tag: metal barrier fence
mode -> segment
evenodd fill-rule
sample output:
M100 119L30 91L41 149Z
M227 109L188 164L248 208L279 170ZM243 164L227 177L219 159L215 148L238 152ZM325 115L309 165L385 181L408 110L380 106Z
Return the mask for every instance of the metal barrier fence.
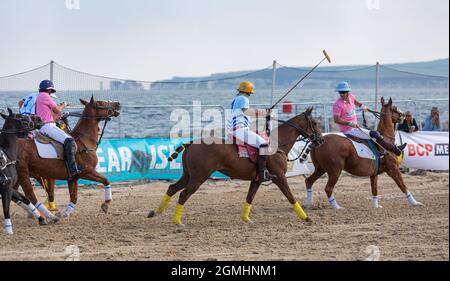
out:
M168 137L173 127L177 125L179 127L187 128L192 132L206 126L216 129L226 127L225 112L228 109L219 105L128 105L123 107L120 116L111 120L107 125L104 138L136 138L159 137ZM421 130L424 123L425 119L430 113L432 106L438 106L440 110L441 122L441 129L448 132L449 124L449 99L425 99L421 100L399 100L393 102L402 112L412 111ZM313 116L320 122L322 132L328 132L337 131L338 127L333 123L332 109L333 103L329 102L325 103L296 103L290 104L293 110L289 113L283 113L282 109L283 105L277 107L279 114L279 119L287 120L297 115L306 110L310 106L314 106ZM197 110L202 113L202 117L209 117L208 110L214 109L221 113L221 119L212 121L207 118L204 118L195 124L192 117L193 111ZM171 120L171 114L176 111L184 110L189 116L188 120ZM370 114L365 114L369 125L374 127L376 123L375 118ZM258 122L254 122L255 129L263 130L265 123L263 119ZM79 118L71 117L69 120L72 127L74 127ZM361 101L370 108L375 108L373 101ZM83 109L78 107L69 107L67 111L77 112ZM254 108L265 108L270 107L266 104L255 104ZM362 116L361 111L357 111L358 120L362 125Z

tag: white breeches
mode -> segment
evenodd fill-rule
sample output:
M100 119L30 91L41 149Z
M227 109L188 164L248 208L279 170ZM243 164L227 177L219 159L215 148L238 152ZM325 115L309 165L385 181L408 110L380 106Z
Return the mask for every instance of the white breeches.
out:
M263 144L267 145L268 143L266 140L254 132L252 131L247 127L248 128L239 128L232 132L232 135L238 140L247 144L251 146L259 149Z
M370 135L370 131L366 129L362 128L353 128L350 130L345 132L344 134L349 135L362 139L369 140L371 139Z
M72 137L59 128L55 123L48 123L41 127L42 128L38 131L41 133L59 142L60 143L64 144L65 140Z

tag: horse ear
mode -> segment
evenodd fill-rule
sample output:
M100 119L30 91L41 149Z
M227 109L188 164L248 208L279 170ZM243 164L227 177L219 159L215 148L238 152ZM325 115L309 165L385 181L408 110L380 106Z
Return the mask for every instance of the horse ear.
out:
M79 98L81 99L79 99L82 105L86 106L88 103L88 102L83 99Z
M13 113L12 110L8 107L7 109L10 117L11 115L12 117Z
M314 108L313 107L309 107L306 111L306 114L309 116L311 116L312 112Z
M381 97L381 103L384 107L385 104L385 100L384 97Z
M93 95L91 95L90 102L88 103L93 104L94 103L94 99Z
M388 102L388 105L392 105L393 102L391 96Z
M0 115L1 115L3 119L7 119L5 118L9 117L1 112Z

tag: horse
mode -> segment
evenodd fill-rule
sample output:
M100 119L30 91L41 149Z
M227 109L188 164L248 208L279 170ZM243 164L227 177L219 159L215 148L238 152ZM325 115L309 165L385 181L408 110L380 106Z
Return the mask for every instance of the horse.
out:
M38 201L35 195L29 177L37 178L67 180L68 176L67 170L64 161L56 159L44 159L39 156L36 145L33 140L19 140L18 144L21 149L18 152L18 159L17 170L19 177L19 183L26 194L41 212L52 222L58 221L58 217L68 217L74 210L77 202L78 180L83 179L99 182L104 185L105 199L100 208L103 212L107 213L112 197L112 193L109 180L104 176L95 170L98 160L96 153L98 142L99 133L98 126L100 121L109 119L120 115L121 106L119 102L103 101L95 101L93 95L89 102L82 99L80 99L81 104L85 106L81 116L75 127L71 132L71 136L75 139L77 146L76 162L82 167L82 172L76 176L73 180L68 181L70 200L62 214L53 215L42 203Z
M313 201L312 192L313 184L323 175L327 172L328 180L325 189L329 202L334 209L343 209L337 203L333 195L333 190L343 170L353 175L363 177L370 177L372 196L372 208L382 208L378 203L378 191L377 180L379 175L385 172L393 179L400 189L406 196L409 203L413 206L423 206L423 204L416 201L405 185L399 167L397 156L386 151L380 161L378 167L376 160L361 158L358 155L350 139L334 134L330 134L323 137L324 143L319 147L313 144L311 147L311 158L316 170L305 180L307 192L307 198L306 207L311 209ZM384 98L381 98L382 109L380 114L380 121L376 130L383 136L386 141L395 144L395 125L399 122L403 115L393 104L392 98L386 104Z
M241 216L242 220L247 223L251 223L250 214L253 200L257 191L261 184L261 181L257 180L256 165L247 159L239 157L235 144L224 144L219 142L206 144L203 139L201 144L187 143L177 148L175 153L170 158L175 159L180 152L184 150L182 157L183 173L182 177L175 183L169 186L158 209L149 211L148 217L153 217L163 213L168 206L172 197L179 191L183 190L180 194L175 210L172 222L177 226L183 227L182 219L185 203L210 176L213 172L218 171L232 178L251 181L246 200ZM267 167L271 173L277 177L273 181L289 201L298 217L302 220L311 221L304 211L299 203L294 197L291 191L286 178L288 154L299 137L315 143L320 143L321 139L321 133L316 122L311 115L313 108L308 108L305 112L287 121L278 120L283 124L278 127L278 141L279 145L276 153L268 157Z
M2 118L5 120L0 136L0 192L2 200L4 216L4 232L9 235L13 234L13 229L10 217L10 204L12 200L26 210L33 214L33 216L39 220L40 224L45 224L45 220L40 214L32 203L23 195L13 188L17 184L18 178L16 169L17 149L17 139L27 137L28 133L36 128L40 128L43 124L39 118L35 116L28 116L17 114L13 114L12 110L8 108L9 115L1 114Z

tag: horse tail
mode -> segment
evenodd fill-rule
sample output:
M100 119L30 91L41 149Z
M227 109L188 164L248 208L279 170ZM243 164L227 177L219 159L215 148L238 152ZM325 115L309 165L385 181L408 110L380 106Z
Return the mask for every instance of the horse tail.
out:
M168 161L171 162L175 160L179 155L182 152L190 145L192 144L190 143L185 143L187 144L183 144L177 148L176 149L174 153L168 158Z

